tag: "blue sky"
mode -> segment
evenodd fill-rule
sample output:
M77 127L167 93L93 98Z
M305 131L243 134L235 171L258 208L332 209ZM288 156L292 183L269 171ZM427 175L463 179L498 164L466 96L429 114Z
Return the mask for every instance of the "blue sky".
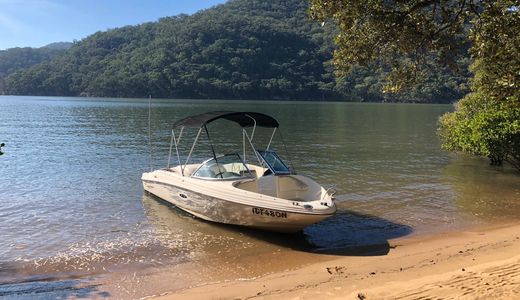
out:
M85 37L96 32L127 25L134 25L150 21L155 21L161 17L177 15L182 13L191 14L199 10L207 8L226 2L225 0L100 0L0 0L0 50L15 47L40 47L53 42L80 40Z

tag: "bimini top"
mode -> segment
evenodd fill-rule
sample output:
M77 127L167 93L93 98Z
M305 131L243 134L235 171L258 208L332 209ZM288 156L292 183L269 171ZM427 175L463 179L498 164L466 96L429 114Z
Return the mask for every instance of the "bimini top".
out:
M183 127L181 126L199 128L204 126L207 124L219 119L224 119L238 123L242 127L250 127L257 126L271 128L275 128L279 127L279 123L273 118L265 114L254 112L244 112L222 111L213 111L187 117L177 121L173 124L172 128Z

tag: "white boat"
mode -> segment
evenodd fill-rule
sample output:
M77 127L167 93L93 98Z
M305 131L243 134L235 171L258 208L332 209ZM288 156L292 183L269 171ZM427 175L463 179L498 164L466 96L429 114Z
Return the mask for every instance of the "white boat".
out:
M208 221L245 226L266 230L282 232L297 232L307 226L332 216L336 211L333 189L326 189L308 177L297 174L281 159L275 151L269 149L279 125L275 119L267 115L253 112L231 112L215 111L184 118L174 123L171 131L172 135L168 163L166 168L143 173L142 179L145 190L195 216ZM237 124L242 128L243 146L243 156L236 152L217 156L206 125L217 120L226 120ZM195 147L200 139L203 131L211 148L212 157L200 163L190 163ZM187 157L181 157L179 146L182 135L190 128L195 128L197 132ZM272 129L268 145L262 150L257 149L252 141L257 127ZM178 165L170 166L173 147ZM251 154L256 163L246 162L247 149Z

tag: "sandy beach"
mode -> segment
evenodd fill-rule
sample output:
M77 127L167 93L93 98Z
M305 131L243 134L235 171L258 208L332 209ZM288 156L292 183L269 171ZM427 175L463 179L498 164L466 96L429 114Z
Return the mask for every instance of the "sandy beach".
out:
M472 229L460 232L441 233L430 236L406 237L388 241L389 252L385 254L368 252L360 255L338 254L325 262L321 261L298 269L280 272L249 280L236 280L202 285L171 293L160 295L157 299L338 299L520 299L520 223L492 227Z

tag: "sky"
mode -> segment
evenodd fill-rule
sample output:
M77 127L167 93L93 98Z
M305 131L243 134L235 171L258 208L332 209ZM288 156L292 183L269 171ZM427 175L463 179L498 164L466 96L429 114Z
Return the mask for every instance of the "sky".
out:
M95 32L128 25L135 25L151 21L156 21L162 17L178 15L182 13L189 14L226 2L226 0L97 0L0 0L0 50L16 47L40 47L55 42L71 42L75 40L80 40Z

